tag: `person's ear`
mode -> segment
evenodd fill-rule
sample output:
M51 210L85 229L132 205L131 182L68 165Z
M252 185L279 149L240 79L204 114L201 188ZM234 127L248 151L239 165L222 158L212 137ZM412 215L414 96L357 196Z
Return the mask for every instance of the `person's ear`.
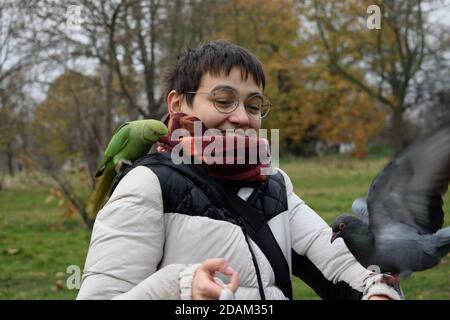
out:
M167 98L168 108L169 114L172 114L181 112L183 95L178 94L175 90L171 90L173 91L170 91Z

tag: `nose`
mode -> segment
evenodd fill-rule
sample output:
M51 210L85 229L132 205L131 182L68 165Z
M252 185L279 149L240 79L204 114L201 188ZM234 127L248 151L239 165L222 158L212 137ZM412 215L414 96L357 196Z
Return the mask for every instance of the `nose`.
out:
M250 119L249 121L249 116L246 111L244 105L240 102L238 107L231 113L229 115L229 121L234 125L241 128L246 129L249 127Z

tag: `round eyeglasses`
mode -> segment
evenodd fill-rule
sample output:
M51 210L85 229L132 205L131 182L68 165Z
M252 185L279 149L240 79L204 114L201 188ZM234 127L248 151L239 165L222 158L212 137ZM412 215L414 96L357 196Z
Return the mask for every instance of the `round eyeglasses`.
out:
M212 101L214 106L219 112L224 113L230 113L236 110L240 104L240 100L239 95L236 90L231 88L226 87L215 89L211 92L189 91L183 92L186 94L208 94L208 100ZM257 93L249 96L245 99L244 103L244 107L248 115L252 117L263 118L267 115L270 109L271 105L269 99L263 95Z

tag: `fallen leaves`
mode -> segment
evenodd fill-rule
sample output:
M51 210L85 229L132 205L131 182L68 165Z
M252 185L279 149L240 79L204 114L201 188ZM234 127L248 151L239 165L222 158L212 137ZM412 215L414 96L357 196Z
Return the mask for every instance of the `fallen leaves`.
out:
M4 249L2 253L6 255L16 255L20 253L22 251L18 248L6 248L8 249Z
M56 280L54 285L51 289L52 291L57 292L64 289L64 283L63 279L65 278L67 274L64 272L57 272L55 275L55 276L57 280Z

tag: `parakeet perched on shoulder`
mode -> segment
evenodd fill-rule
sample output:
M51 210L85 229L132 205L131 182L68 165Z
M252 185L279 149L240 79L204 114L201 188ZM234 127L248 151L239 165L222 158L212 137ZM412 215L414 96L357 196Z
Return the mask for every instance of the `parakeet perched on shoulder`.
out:
M117 170L119 170L122 163L129 163L148 153L153 144L161 137L167 134L168 130L165 124L157 120L149 119L147 120L139 120L128 122L124 124L116 130L104 153L104 156L99 166L95 176L96 178L100 177L100 181L94 191L91 197L88 206L88 212L93 218L99 212L105 201L116 175Z

